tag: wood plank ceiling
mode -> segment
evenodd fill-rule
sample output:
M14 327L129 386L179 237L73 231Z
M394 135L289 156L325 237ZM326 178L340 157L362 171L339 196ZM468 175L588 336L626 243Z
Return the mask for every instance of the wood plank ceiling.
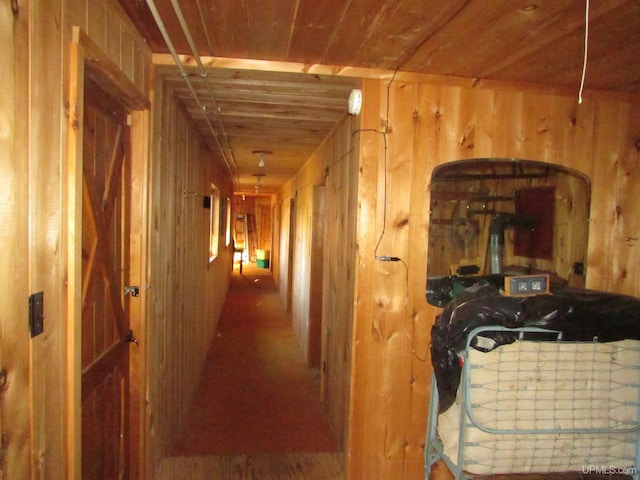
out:
M199 57L206 57L299 63L307 69L320 65L379 69L538 85L578 91L582 74L585 40L585 1L579 0L229 0L119 0L155 54L171 54L165 39L170 38L176 53L192 59L186 71L206 111L219 113L208 123L176 66L165 65L157 69L178 91L184 103L213 147L218 143L232 155L239 192L253 193L260 173L260 193L273 193L294 174L346 111L347 97L358 81L354 78L246 69L209 68L205 61L206 77L194 68L193 53L178 17L181 13ZM640 86L640 0L598 0L590 3L588 29L588 54L585 89L639 94ZM167 33L163 35L152 13L155 7ZM266 151L264 168L258 167L259 151Z

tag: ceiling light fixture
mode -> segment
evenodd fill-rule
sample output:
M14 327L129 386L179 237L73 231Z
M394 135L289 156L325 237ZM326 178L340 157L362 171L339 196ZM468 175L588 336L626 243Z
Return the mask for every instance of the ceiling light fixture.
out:
M265 167L265 159L266 155L270 155L274 152L271 151L263 150L254 150L250 153L259 155L258 156L258 165L261 169Z
M361 89L353 89L350 93L348 100L348 113L351 115L359 115L361 111L362 105L362 97L363 97Z
M256 183L254 187L256 193L258 193L259 190L262 177L267 176L264 174L260 173L252 175L256 177Z

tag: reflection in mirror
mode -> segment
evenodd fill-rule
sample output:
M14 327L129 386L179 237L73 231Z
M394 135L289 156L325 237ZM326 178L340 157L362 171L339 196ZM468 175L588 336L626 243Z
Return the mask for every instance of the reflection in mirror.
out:
M551 282L584 288L584 266L586 258L590 193L590 181L585 175L558 165L527 160L507 159L470 159L439 165L433 172L430 185L431 196L427 274L427 300L434 305L443 306L460 291L475 282L479 277L503 285L505 275L549 274Z

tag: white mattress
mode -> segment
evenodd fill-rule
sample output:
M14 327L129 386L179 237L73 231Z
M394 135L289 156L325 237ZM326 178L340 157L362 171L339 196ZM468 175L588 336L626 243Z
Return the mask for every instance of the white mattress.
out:
M640 341L626 340L609 343L566 343L521 341L499 347L487 354L471 349L467 361L472 365L470 383L472 410L478 424L492 429L511 430L554 430L556 433L514 434L487 433L472 425L466 431L463 463L465 472L479 474L581 471L589 466L628 467L634 466L638 432L628 433L560 433L567 429L627 429L637 427L640 377ZM438 418L438 434L444 445L444 453L456 464L458 459L459 428L461 401L458 397L455 403Z

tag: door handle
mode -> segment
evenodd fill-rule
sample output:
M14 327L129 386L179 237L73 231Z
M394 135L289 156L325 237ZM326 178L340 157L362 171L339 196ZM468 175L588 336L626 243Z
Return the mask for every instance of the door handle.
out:
M139 347L139 342L135 337L132 330L128 330L123 340L126 343L135 343L137 347L138 345Z
M138 286L125 286L124 289L124 295L130 295L133 297L139 297L140 293L140 287Z

